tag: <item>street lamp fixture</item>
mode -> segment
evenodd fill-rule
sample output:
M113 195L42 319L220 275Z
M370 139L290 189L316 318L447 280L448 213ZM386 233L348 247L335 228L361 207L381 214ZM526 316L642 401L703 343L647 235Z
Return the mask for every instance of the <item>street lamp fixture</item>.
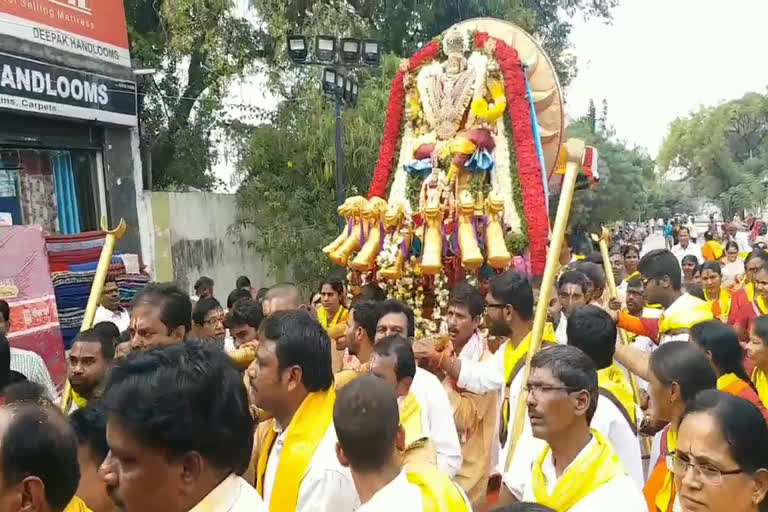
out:
M334 63L336 56L336 37L320 35L316 36L315 47L315 56L318 61L322 63Z
M322 86L322 90L325 95L332 97L336 94L337 75L341 75L335 69L328 67L323 70Z
M336 74L336 94L340 97L338 98L343 98L344 88L345 90L345 84L348 80L342 73L338 72Z
M304 63L307 59L309 51L306 37L301 35L292 35L287 37L287 48L289 56L294 63Z
M369 66L378 67L380 63L380 46L378 41L370 39L365 39L362 43L362 57L363 63Z
M358 97L358 85L356 81L352 79L348 78L346 81L344 91L344 96L343 96L345 103L352 106L356 106Z
M347 64L354 64L360 62L361 52L361 42L359 39L351 38L343 38L341 41L340 55L343 62Z

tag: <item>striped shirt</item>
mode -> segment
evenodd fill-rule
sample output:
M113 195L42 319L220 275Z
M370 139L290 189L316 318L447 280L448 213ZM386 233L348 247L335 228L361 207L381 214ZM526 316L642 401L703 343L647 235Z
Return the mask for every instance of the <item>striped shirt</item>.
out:
M57 398L58 394L47 368L41 356L34 352L13 347L10 347L10 369L24 375L28 380L41 385L45 389L49 399L54 400Z

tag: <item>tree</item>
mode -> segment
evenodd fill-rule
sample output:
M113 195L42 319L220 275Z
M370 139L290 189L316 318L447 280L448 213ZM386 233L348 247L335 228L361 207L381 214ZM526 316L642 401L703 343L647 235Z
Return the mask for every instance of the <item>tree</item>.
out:
M762 193L761 183L768 168L768 96L750 92L742 98L713 107L705 107L687 117L677 119L671 123L659 155L659 164L661 171L690 181L699 196L707 198L719 205L725 217L729 217L740 210L754 207L759 203Z
M190 187L209 189L215 185L215 179L210 171L215 155L212 134L222 121L222 99L230 80L250 67L258 57L263 56L265 34L256 30L246 21L231 14L232 0L124 0L132 55L142 68L156 68L157 74L141 83L142 93L139 104L144 144L151 148L153 188Z
M590 133L594 135L597 129L597 117L595 104L593 99L590 99L586 116L587 127Z

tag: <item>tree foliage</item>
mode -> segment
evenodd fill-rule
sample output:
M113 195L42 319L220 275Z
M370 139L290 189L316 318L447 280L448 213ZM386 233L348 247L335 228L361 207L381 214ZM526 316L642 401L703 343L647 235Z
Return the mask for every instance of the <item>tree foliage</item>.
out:
M252 66L263 52L265 35L252 27L249 22L231 14L232 0L124 0L132 55L139 67L157 69L155 76L140 80L141 95L139 104L144 144L150 148L153 188L186 187L209 189L215 185L215 179L210 170L215 156L212 134L222 121L222 100L230 80Z
M680 118L672 122L659 154L659 165L662 171L671 177L686 180L698 196L711 200L720 207L724 216L729 217L740 210L755 207L764 196L763 183L768 167L768 96L750 92L742 98L713 107L705 107L687 117Z

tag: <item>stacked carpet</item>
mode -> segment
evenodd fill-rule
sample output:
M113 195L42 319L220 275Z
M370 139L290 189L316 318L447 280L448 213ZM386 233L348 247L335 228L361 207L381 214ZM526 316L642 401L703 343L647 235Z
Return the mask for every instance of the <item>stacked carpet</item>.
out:
M55 235L46 237L46 244L64 346L67 351L80 330L105 236L105 232L97 231L70 235ZM137 291L144 287L149 280L149 276L137 265L133 263L138 258L134 255L113 254L108 272L108 279L113 279L117 282L122 303L129 303ZM127 274L125 260L132 270L139 270L137 274Z

